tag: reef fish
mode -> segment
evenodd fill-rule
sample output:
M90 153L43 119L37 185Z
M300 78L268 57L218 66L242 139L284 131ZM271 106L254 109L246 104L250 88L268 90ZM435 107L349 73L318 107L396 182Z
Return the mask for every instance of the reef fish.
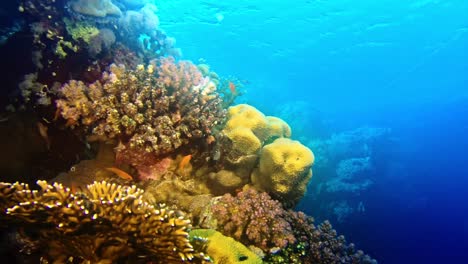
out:
M187 167L190 162L190 161L192 157L192 155L190 154L185 156L184 156L179 164L179 170L183 170L186 166Z
M237 94L236 86L233 82L229 81L229 88L232 94Z
M132 180L133 178L133 177L124 171L120 169L114 167L110 167L105 169L107 170L114 173L121 178L127 180Z

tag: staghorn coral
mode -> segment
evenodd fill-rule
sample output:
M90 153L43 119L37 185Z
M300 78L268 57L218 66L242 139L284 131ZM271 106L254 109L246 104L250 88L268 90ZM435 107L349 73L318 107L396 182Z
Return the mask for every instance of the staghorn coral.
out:
M223 234L232 237L246 245L252 245L260 248L265 251L268 251L275 248L285 248L287 245L296 241L293 235L291 227L283 218L286 212L278 201L272 200L267 193L261 193L253 189L248 189L238 193L236 197L226 194L220 198L211 208L212 214L218 227Z
M155 206L148 204L143 198L143 190L139 189L134 186L124 186L102 182L95 182L89 186L81 193L75 193L59 184L50 185L45 181L38 181L39 191L30 189L28 185L17 183L0 183L0 206L3 213L0 217L21 228L26 235L31 234L30 239L38 239L37 244L44 251L47 259L57 263L63 263L71 257L80 260L84 263L114 263L123 259L147 263L179 263L187 260L204 261L203 254L196 253L189 242L188 230L191 222L183 217L180 213L170 210L163 205Z
M177 62L172 58L163 58L146 67L139 65L136 70L129 70L123 66L111 65L109 72L104 72L102 79L89 85L82 82L73 80L65 84L59 91L60 97L56 103L62 117L67 120L67 125L85 128L87 134L91 135L90 140L97 139L104 141L117 139L122 142L117 149L117 155L122 157L121 162L143 165L142 161L147 160L151 164L155 159L148 159L143 157L150 155L154 157L171 153L181 146L199 140L205 140L211 136L213 127L223 122L226 113L221 107L221 101L212 83L202 76L195 66L187 61Z

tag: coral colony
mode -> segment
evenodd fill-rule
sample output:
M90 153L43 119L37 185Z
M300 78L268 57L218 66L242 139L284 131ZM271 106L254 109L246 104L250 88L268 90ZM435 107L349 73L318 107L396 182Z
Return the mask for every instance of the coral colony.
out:
M0 185L0 201L3 236L8 237L10 253L25 262L46 263L377 263L336 233L328 222L316 225L311 217L292 209L303 197L310 179L315 158L311 150L299 142L291 139L291 128L280 118L265 115L252 106L244 104L233 105L234 99L241 94L239 82L221 78L205 64L198 65L180 59L180 51L174 47L175 41L159 28L156 6L144 0L24 0L17 6L25 21L18 33L29 37L15 38L13 33L6 42L22 42L29 47L31 61L12 90L17 90L7 107L11 117L5 122L35 124L32 148L37 145L50 160L36 158L34 174L28 178L8 175Z

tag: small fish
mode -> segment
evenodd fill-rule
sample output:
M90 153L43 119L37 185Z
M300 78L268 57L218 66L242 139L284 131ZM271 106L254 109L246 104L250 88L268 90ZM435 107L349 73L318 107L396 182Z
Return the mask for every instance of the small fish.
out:
M133 177L124 171L115 167L111 167L107 168L104 168L107 170L114 173L121 178L125 180L133 180Z
M182 170L189 164L192 157L192 155L190 154L185 156L184 156L179 164L179 170Z
M233 82L229 81L229 88L232 94L237 94L236 86Z
M37 127L39 131L40 136L43 138L46 143L47 149L50 149L50 141L48 135L48 127L41 122L37 122Z

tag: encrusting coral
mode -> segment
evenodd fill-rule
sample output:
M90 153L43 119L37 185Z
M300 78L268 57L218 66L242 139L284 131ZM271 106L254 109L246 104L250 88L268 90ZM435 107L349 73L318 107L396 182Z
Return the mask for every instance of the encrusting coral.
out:
M31 190L27 184L13 183L0 183L0 206L3 213L0 217L22 229L25 234L32 233L31 239L37 239L40 249L44 251L47 259L57 263L65 263L70 257L79 259L85 263L114 263L123 259L156 263L178 263L191 260L203 262L205 258L202 253L196 253L189 241L188 231L191 222L185 218L182 213L171 210L162 205L154 206L147 203L143 198L143 191L134 186L124 186L102 182L94 182L81 192L74 193L68 188L56 183L51 185L44 181L38 181L41 190Z
M137 163L141 165L144 160L142 156L148 155L161 156L172 152L181 146L199 140L205 140L211 136L213 127L223 122L225 113L221 106L221 100L216 92L216 86L207 78L203 78L196 66L187 61L176 62L171 58L163 58L145 68L142 64L134 70L127 69L123 66L111 65L109 72L104 72L102 79L87 86L84 82L73 80L64 85L59 91L60 97L56 103L62 117L67 120L67 126L85 127L90 140L95 139L106 141L113 139L117 139L121 142L117 155L121 154L125 161L133 165Z

